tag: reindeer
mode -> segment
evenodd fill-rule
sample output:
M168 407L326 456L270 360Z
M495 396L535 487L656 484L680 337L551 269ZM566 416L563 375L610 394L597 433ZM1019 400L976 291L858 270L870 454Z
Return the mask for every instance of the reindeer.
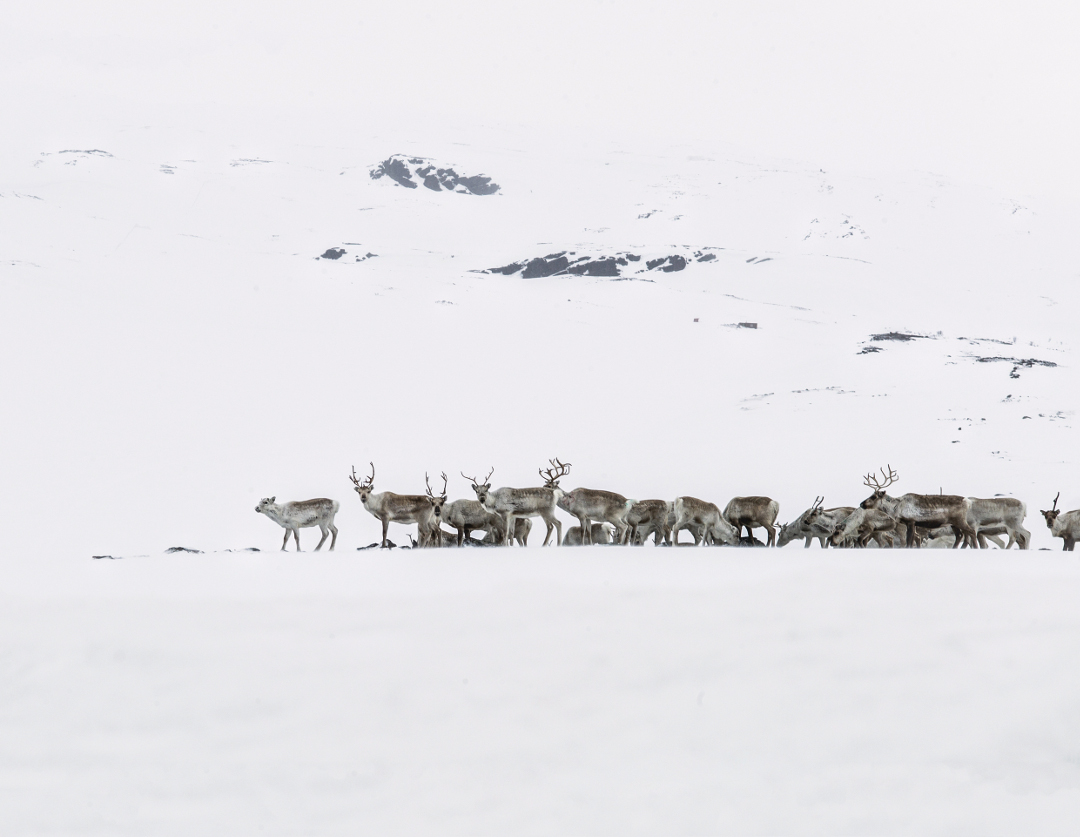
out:
M735 497L727 505L723 513L724 518L732 525L741 537L742 527L746 528L748 538L753 539L752 528L765 528L768 534L768 546L774 546L776 541L776 531L774 527L779 507L777 502L767 497L754 496L750 497Z
M441 474L444 484L441 494L436 496L432 491L427 473L425 473L425 481L427 489L425 496L430 506L430 510L428 515L417 520L418 528L418 546L423 547L442 547L447 539L443 536L448 534L441 529L441 524L443 520L443 508L446 503L447 497L446 491L447 477L445 473Z
M351 479L365 509L382 522L382 535L381 548L388 548L387 531L390 522L406 524L416 523L421 530L418 534L420 544L424 543L423 527L429 525L428 520L434 514L435 498L429 491L429 495L399 495L391 492L373 493L373 487L375 472L374 466L371 462L372 474L361 482L357 478L353 466Z
M474 477L462 476L471 481L478 500L489 510L503 517L509 546L514 542L510 535L516 532L514 521L519 518L541 517L548 528L543 546L548 545L553 527L556 531L556 545L562 544L562 524L554 514L558 501L566 493L558 486L558 480L567 474L571 466L556 459L550 461L552 467L546 471L539 469L539 473L546 483L540 488L516 488L502 487L493 491L489 481L493 467L482 484Z
M1080 539L1080 509L1063 513L1056 508L1061 492L1057 493L1051 510L1040 510L1053 537L1063 537L1063 551L1074 551L1075 540Z
M867 509L859 508L853 510L836 529L829 542L835 547L848 539L853 539L856 546L865 548L872 538L880 548L893 547L893 540L891 534L896 529L897 520L879 509Z
M613 492L583 488L576 488L558 499L558 507L577 518L586 543L591 542L592 528L589 523L594 520L611 524L615 530L617 543L624 543L629 529L626 519L629 511L635 502Z
M460 499L447 504L443 510L443 518L449 526L457 530L457 545L462 546L465 540L470 538L472 531L482 530L487 532L494 526L501 526L502 518L486 509L480 501L474 500Z
M1015 541L1020 549L1027 550L1031 533L1022 526L1026 514L1026 505L1021 501L1014 498L996 498L984 499L969 497L964 499L967 506L967 520L972 529L976 530L979 548L986 548L986 537L1000 534L1004 532L1010 536L1006 549L1010 548Z
M859 505L864 509L879 508L905 525L907 529L906 547L916 546L916 526L935 527L950 524L956 534L955 549L959 546L963 538L968 537L977 543L976 531L968 524L965 498L954 495L925 495L909 493L895 499L888 495L885 489L898 479L896 472L890 466L888 475L881 469L885 482L879 482L874 474L868 474L863 483L875 492Z
M689 529L694 537L694 546L711 542L735 546L739 544L739 533L723 516L715 504L687 496L677 498L674 502L675 523L672 529L672 544L678 547L678 532L683 529Z
M592 523L590 526L590 536L589 545L602 544L612 544L612 539L608 527L605 523ZM578 526L573 526L568 529L563 540L563 546L583 546L582 527Z
M781 526L777 539L777 547L782 547L794 540L801 538L805 541L804 548L809 548L813 539L818 539L821 548L826 548L829 540L835 532L838 525L854 511L854 507L839 507L826 510L821 507L824 497L817 497L812 507L808 509L794 521Z
M314 550L319 552L329 533L333 533L329 551L334 551L338 531L334 523L335 516L339 509L339 502L325 498L320 498L303 501L295 501L276 504L276 497L262 498L255 508L256 512L264 514L285 529L285 535L281 552L285 551L290 535L294 537L297 553L300 549L298 532L300 528L319 527L323 536Z
M669 516L673 515L673 501L654 500L635 501L626 515L627 534L623 542L639 546L650 534L654 534L654 544L658 546L661 542L670 543L670 532L674 521L669 522Z
M488 545L506 546L507 538L504 519L500 516L492 514L493 521L482 542ZM514 533L512 541L523 547L527 546L527 542L532 526L532 520L528 518L517 518L514 523Z

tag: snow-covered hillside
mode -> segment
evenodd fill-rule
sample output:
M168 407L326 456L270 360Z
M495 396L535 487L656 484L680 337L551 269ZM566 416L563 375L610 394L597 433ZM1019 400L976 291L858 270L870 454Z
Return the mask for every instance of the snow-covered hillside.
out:
M837 505L865 497L860 474L890 463L903 490L1021 497L1038 547L1052 544L1035 512L1060 491L1068 508L1080 504L1070 443L1077 401L1070 319L1077 271L1069 211L928 174L865 177L787 161L756 160L727 148L637 148L498 134L463 144L375 136L337 145L195 143L147 130L101 137L100 147L47 146L10 164L0 182L5 308L14 315L3 333L7 398L4 501L9 507L27 496L65 498L30 506L14 534L16 545L47 543L86 554L146 552L181 544L207 549L274 544L278 533L251 510L260 496L338 498L343 548L369 544L379 531L349 490L349 466L376 462L379 490L422 492L424 472L450 474L450 496L472 496L460 474L495 468L496 484L529 485L552 455L574 464L568 483L609 488L634 497L771 495L789 520L821 494ZM389 161L409 161L498 184L498 191L409 188L378 174Z

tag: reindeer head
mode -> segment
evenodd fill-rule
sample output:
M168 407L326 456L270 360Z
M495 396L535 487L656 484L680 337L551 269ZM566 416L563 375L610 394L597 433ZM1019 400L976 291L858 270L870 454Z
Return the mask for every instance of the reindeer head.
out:
M1060 496L1060 492L1056 495L1051 511L1041 510L1040 511L1044 518L1048 527L1052 530L1055 523L1061 511L1056 508L1057 503Z
M804 513L802 522L806 525L811 525L817 521L821 516L823 512L822 506L823 502L823 496L816 497L814 505Z
M557 458L548 461L552 467L548 469L538 469L540 475L544 480L544 488L555 489L559 488L559 480L568 474L571 464L569 463L564 464Z
M432 507L433 513L436 518L441 518L442 509L447 499L446 489L447 481L446 475L443 471L441 475L444 481L444 485L440 496L434 495L431 489L427 473L425 473L425 480L427 487L426 497Z
M355 467L352 468L352 474L350 478L354 485L354 489L360 497L362 503L366 504L369 497L373 491L373 486L375 471L373 463L370 463L372 470L371 476L365 478L362 482L358 480L355 471Z
M265 498L261 499L255 509L256 513L265 513L273 507L276 500L276 495L275 497Z
M477 496L478 501L482 504L484 504L491 487L489 480L494 470L493 466L483 483L479 482L476 477L469 477L461 473L464 478L470 480L473 488Z
M872 489L874 493L860 504L860 508L867 509L877 508L882 500L886 495L886 489L898 479L896 472L888 465L888 474L885 473L885 469L880 469L885 480L882 484L873 473L866 475L864 480L864 484Z

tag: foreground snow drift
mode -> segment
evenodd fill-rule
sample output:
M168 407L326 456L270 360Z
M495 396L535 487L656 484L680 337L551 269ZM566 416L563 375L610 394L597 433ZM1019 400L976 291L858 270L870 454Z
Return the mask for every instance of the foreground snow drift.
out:
M1080 565L1060 553L898 554L708 550L620 551L599 549L422 553L176 554L108 561L19 556L4 563L0 611L0 805L7 834L380 833L559 834L846 833L1071 833L1080 815L1080 672L1073 663L1080 653Z

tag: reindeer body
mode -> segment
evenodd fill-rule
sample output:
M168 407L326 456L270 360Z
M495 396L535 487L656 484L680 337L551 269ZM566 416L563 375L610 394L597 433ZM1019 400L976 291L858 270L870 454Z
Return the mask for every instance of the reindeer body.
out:
M589 525L591 530L588 544L611 544L613 540L605 523L593 523ZM579 546L586 545L583 541L583 531L581 526L573 526L568 529L563 540L563 546Z
M887 495L886 488L898 479L896 473L889 465L889 472L884 483L879 482L875 476L869 474L863 482L875 492L859 505L864 509L880 509L906 526L906 547L917 546L916 526L931 528L947 525L952 526L956 536L954 548L958 547L963 539L969 537L973 543L978 543L976 531L968 524L968 510L964 498L957 495L926 495L910 493L897 498Z
M477 500L460 499L447 504L443 510L443 517L447 525L457 530L457 545L461 546L465 540L470 538L471 532L480 530L489 531L492 526L502 522L500 517L486 509L482 503Z
M434 533L442 519L442 508L446 500L446 474L442 475L444 479L444 489L441 497L434 496L428 483L428 495L401 495L390 492L373 493L374 467L372 462L372 474L362 482L357 479L354 467L351 479L365 509L382 523L382 548L388 548L387 532L389 523L418 524L418 542L420 546L441 546L441 537L435 538Z
M1064 512L1056 508L1060 493L1055 498L1052 510L1040 510L1053 537L1061 537L1063 541L1063 551L1074 551L1075 540L1080 539L1080 510Z
M624 543L628 529L626 518L634 502L617 493L601 490L582 488L576 488L560 497L557 506L579 520L580 531L584 533L586 543L588 543L592 533L591 520L610 523L616 531L616 543Z
M767 497L752 496L748 497L735 497L727 505L723 513L724 518L735 528L737 534L741 535L741 530L745 526L748 538L753 538L752 528L765 528L768 534L768 546L774 546L776 542L776 530L774 526L778 514L779 506L777 502Z
M677 498L674 503L675 522L672 531L672 544L678 547L678 534L681 529L689 529L693 535L695 546L710 542L735 546L739 544L739 534L729 522L725 519L716 505L696 498L686 496Z
M994 498L984 499L969 497L964 499L967 505L967 519L970 527L976 530L981 548L986 548L984 532L991 535L1000 534L997 530L1003 527L1009 536L1008 549L1015 541L1021 550L1027 550L1030 539L1030 532L1023 527L1023 522L1026 516L1026 505L1021 501L1014 498Z
M654 499L634 502L625 517L628 528L627 536L624 542L640 546L650 534L654 534L654 544L658 546L661 542L670 543L670 533L674 520L668 521L673 515L673 502Z
M516 534L516 520L522 518L541 517L548 526L543 547L548 545L553 527L556 531L556 546L562 543L562 524L555 515L555 509L559 501L566 493L558 486L558 480L567 474L571 466L551 459L552 468L547 471L540 469L540 475L546 480L543 488L518 488L502 487L493 491L488 480L493 472L493 467L482 484L474 477L462 476L471 481L478 500L489 511L499 515L503 518L508 546L512 545Z
M262 499L255 508L256 512L264 514L286 530L282 550L285 552L290 535L294 537L297 552L300 551L298 529L318 526L323 536L314 551L319 551L330 532L333 534L329 550L334 551L338 531L334 523L334 518L339 509L339 502L325 498L320 498L303 501L293 501L280 504L276 503L276 497Z
M777 539L777 547L782 547L799 538L804 538L804 548L809 548L813 539L818 539L821 548L826 548L830 539L841 522L854 511L854 507L838 507L824 510L820 506L824 497L816 498L814 506L807 510L795 520L781 527Z
M891 547L893 543L890 533L894 531L897 520L879 509L865 509L859 508L853 510L851 514L841 522L829 540L835 546L848 539L853 539L857 546L866 547L872 538L880 548Z

